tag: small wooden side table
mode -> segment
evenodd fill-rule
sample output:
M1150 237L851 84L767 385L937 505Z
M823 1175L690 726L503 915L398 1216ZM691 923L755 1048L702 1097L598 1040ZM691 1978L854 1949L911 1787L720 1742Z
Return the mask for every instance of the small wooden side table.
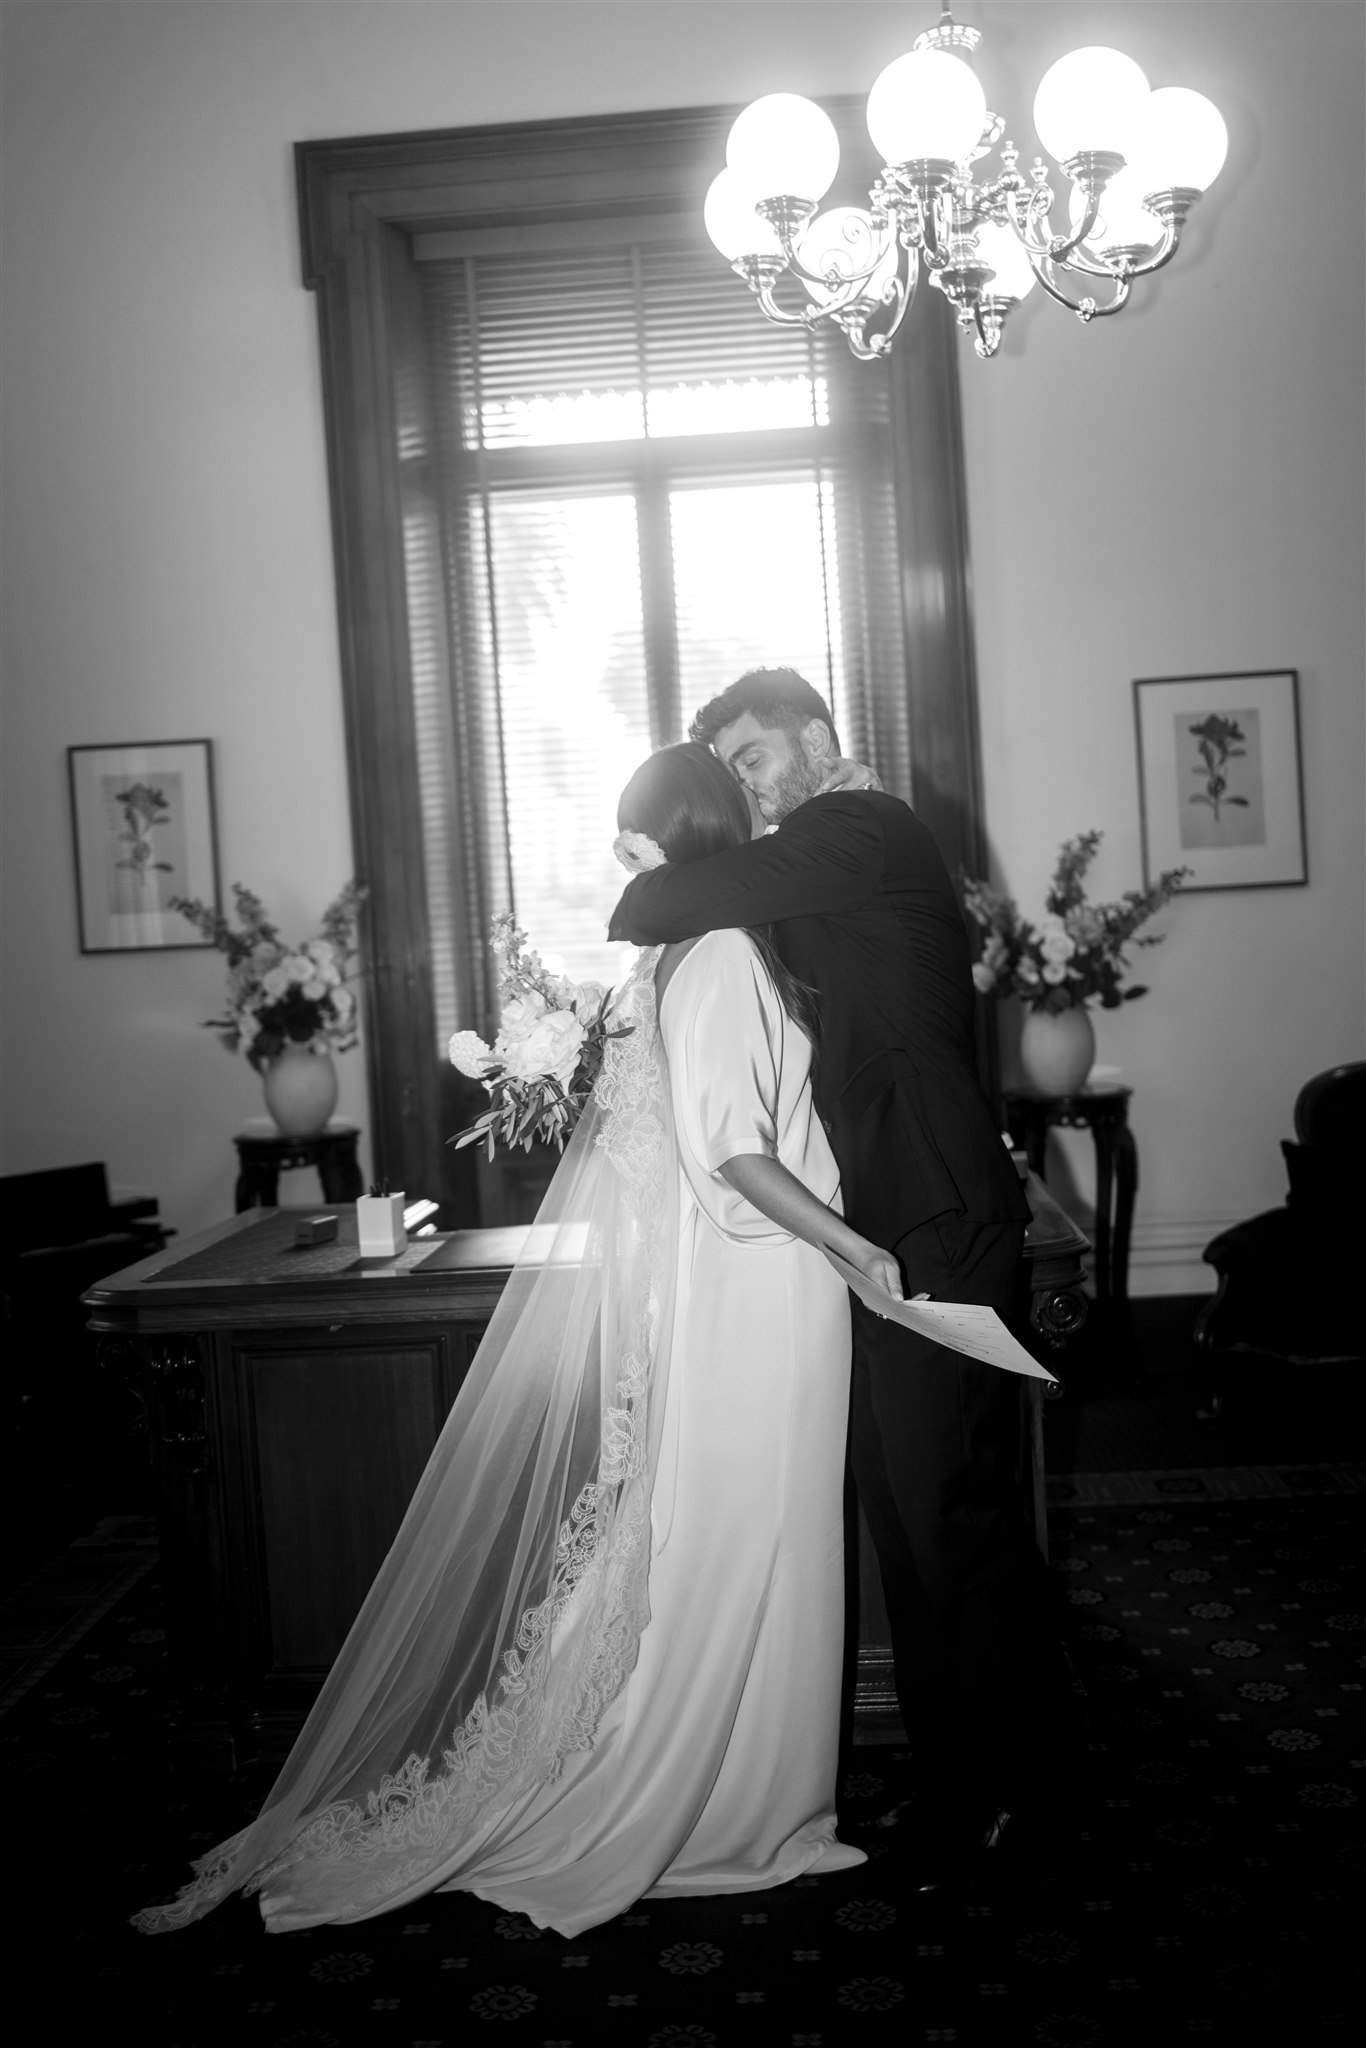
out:
M1118 1084L1097 1084L1060 1098L1029 1087L1006 1092L1004 1099L1006 1120L1014 1141L1024 1148L1030 1168L1042 1178L1048 1130L1055 1126L1088 1128L1092 1134L1096 1158L1095 1274L1098 1306L1128 1313L1128 1263L1138 1171L1136 1145L1127 1120L1132 1089Z
M332 1119L320 1133L302 1138L286 1136L273 1126L265 1129L263 1120L238 1132L233 1139L240 1159L235 1192L235 1208L239 1213L255 1206L271 1208L277 1207L278 1177L282 1170L313 1166L318 1172L325 1203L353 1202L365 1193L357 1155L360 1127L348 1120Z

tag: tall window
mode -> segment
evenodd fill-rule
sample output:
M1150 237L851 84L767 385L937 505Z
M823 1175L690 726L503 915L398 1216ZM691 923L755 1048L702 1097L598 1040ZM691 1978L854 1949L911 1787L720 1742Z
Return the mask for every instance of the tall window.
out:
M717 108L298 145L305 276L319 298L351 791L358 867L368 880L365 1012L371 1131L377 1170L408 1191L439 1196L447 1225L513 1219L520 1204L448 1141L480 1101L443 1058L450 1030L496 1023L486 934L493 914L512 907L544 954L576 972L615 979L625 965L603 935L622 878L611 857L617 793L650 749L682 738L693 710L748 666L788 663L828 693L846 749L874 763L888 787L913 799L949 858L980 867L971 643L954 342L946 305L916 308L890 364L855 364L839 336L771 328L700 233L700 200L731 117ZM862 124L853 106L840 111L849 179L864 181Z
M651 242L620 228L618 246L571 247L544 254L475 253L426 265L424 275L436 388L437 497L452 587L462 591L467 698L487 712L480 753L497 791L486 831L485 868L554 967L611 981L622 973L622 948L606 943L606 918L624 880L611 852L618 792L651 748L684 738L692 711L749 666L793 665L830 697L837 721L848 724L836 485L842 450L818 343L804 331L766 332L734 280L707 252L661 238ZM463 1021L459 961L442 951L437 955L435 1028L440 1044ZM448 866L432 847L426 864L433 931L453 931ZM425 574L420 553L409 605L420 618Z

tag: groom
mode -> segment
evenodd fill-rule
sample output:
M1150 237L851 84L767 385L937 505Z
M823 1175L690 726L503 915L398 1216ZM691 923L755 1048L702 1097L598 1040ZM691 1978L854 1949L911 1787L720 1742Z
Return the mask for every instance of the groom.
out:
M877 791L817 793L842 763L829 707L797 672L782 668L749 672L700 710L691 727L751 794L771 831L742 849L636 876L615 908L608 936L650 945L725 927L773 924L780 957L820 998L822 1037L814 1079L815 1098L841 1172L845 1216L856 1230L897 1253L906 1293L991 1305L1007 1318L1020 1316L1027 1201L976 1077L967 931L943 861L929 833L902 801ZM927 1782L914 1829L927 1883L991 1834L999 1812L1044 1816L1053 1798L1065 1668L1047 1618L1046 1572L1019 1502L1024 1440L1022 1382L879 1318L855 1299L851 1443L853 1472L878 1555L891 1626L899 1706Z

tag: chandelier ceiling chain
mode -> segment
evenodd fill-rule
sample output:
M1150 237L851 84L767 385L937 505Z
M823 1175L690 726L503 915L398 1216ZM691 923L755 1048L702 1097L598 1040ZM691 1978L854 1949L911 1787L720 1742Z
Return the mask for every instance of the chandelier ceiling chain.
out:
M866 121L885 166L869 193L869 206L817 210L838 169L839 145L833 124L820 106L795 94L769 94L746 107L729 132L726 166L709 188L703 216L710 236L774 323L809 327L826 318L842 329L856 357L886 356L924 272L954 307L958 323L983 359L996 354L1009 313L1037 284L1086 323L1122 310L1136 278L1157 272L1175 256L1189 211L1218 174L1227 152L1227 131L1217 108L1201 94L1177 86L1152 90L1140 67L1121 52L1092 45L1061 58L1044 75L1034 100L1035 131L1069 182L1067 229L1056 230L1050 166L1039 157L1025 176L1001 118L989 111L973 66L981 32L954 21L946 4L939 21L878 76L869 97ZM776 288L790 274L812 303L781 304ZM974 168L999 142L1000 174L979 184Z

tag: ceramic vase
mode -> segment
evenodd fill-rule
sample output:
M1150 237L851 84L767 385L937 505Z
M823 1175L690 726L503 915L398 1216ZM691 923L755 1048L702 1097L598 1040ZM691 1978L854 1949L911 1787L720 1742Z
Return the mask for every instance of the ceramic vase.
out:
M1085 1084L1095 1057L1095 1036L1090 1016L1084 1004L1074 1004L1058 1012L1032 1008L1027 1012L1020 1044L1020 1060L1029 1084L1052 1097L1072 1095Z
M283 1134L294 1139L315 1136L325 1128L337 1103L338 1081L332 1057L327 1051L316 1052L304 1044L288 1043L269 1064L262 1079L267 1110Z

